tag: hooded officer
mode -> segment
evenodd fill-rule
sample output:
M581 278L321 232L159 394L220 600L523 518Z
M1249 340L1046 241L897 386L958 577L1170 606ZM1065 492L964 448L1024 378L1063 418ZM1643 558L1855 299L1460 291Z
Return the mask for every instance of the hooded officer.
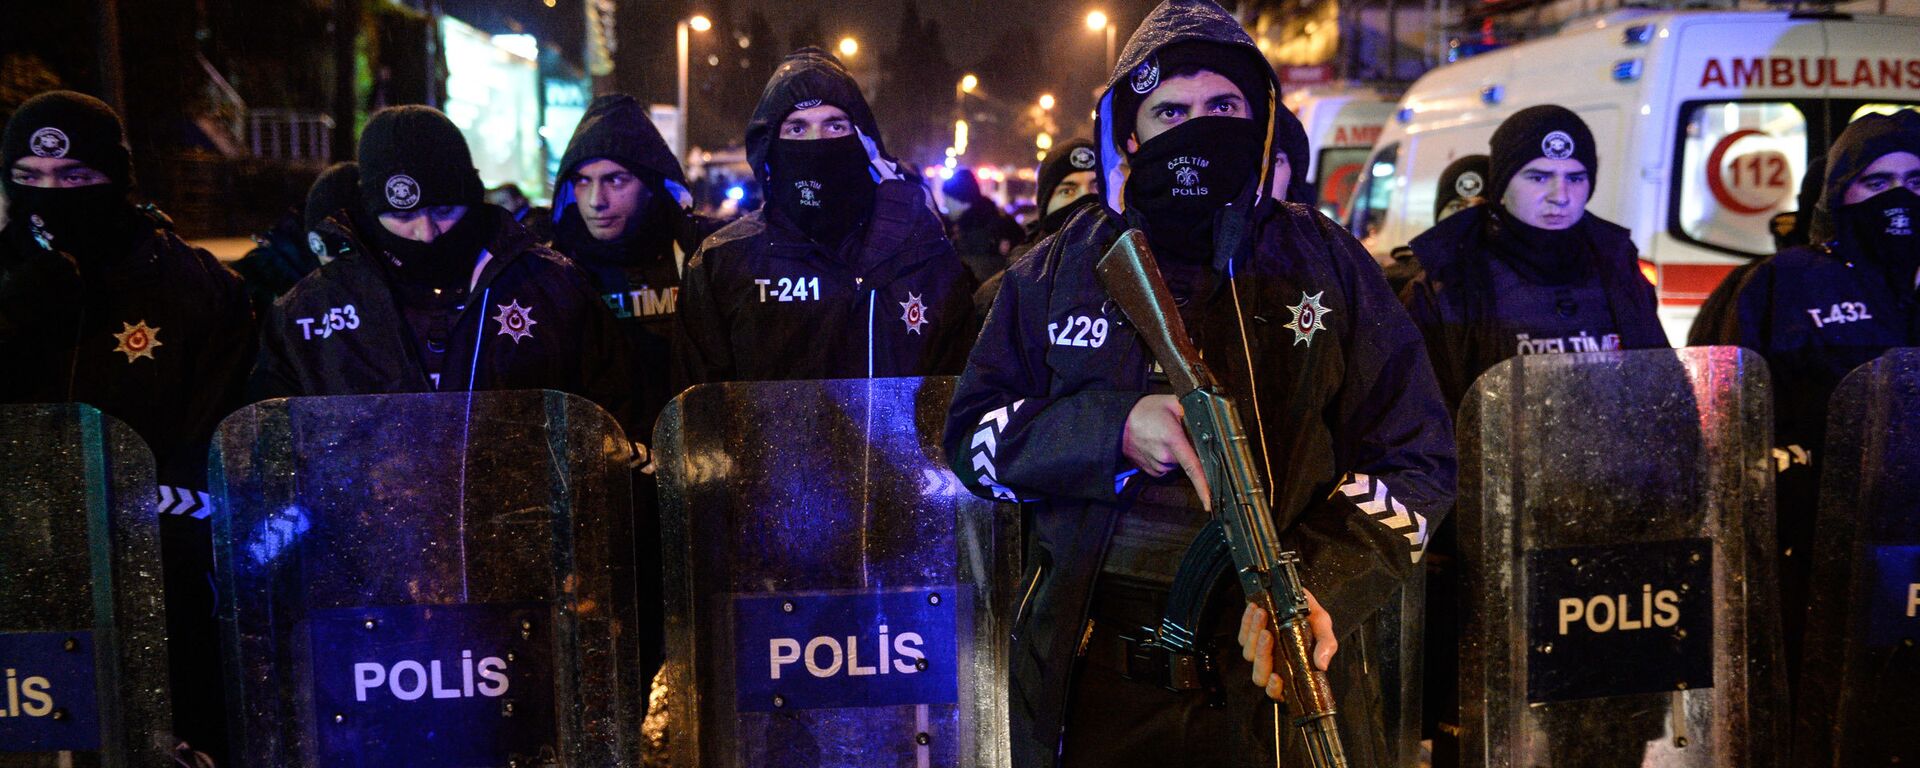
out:
M9 367L0 380L4 403L83 401L132 426L153 451L162 492L161 527L173 698L178 735L194 748L218 756L226 752L211 588L211 533L206 485L207 444L218 421L237 405L253 347L253 315L241 281L207 252L184 243L155 209L130 203L132 164L119 118L105 103L80 93L57 91L34 97L13 114L0 141L0 165L5 165L9 224L0 240L0 353Z
M1104 204L1079 213L1010 268L954 397L943 441L953 468L972 491L987 498L1027 501L1030 542L1011 648L1011 734L1016 765L1272 765L1277 737L1289 765L1304 759L1297 734L1267 698L1280 694L1270 638L1242 630L1242 619L1257 619L1230 578L1201 605L1168 602L1176 566L1207 517L1197 491L1199 469L1164 378L1153 373L1153 357L1095 279L1094 266L1127 227L1143 229L1204 360L1240 408L1281 536L1303 554L1317 658L1341 700L1341 731L1354 765L1375 765L1389 759L1378 708L1380 651L1367 620L1388 605L1419 561L1424 528L1453 502L1453 439L1415 329L1358 242L1312 208L1266 197L1279 81L1235 18L1209 0L1167 0L1149 15L1130 41L1100 104L1096 135ZM1136 642L1176 606L1203 647L1195 654L1175 654ZM1373 520L1355 504L1382 498L1408 511L1409 526ZM1155 672L1188 668L1214 671L1189 678Z
M1657 316L1653 286L1639 273L1637 252L1627 230L1585 210L1598 168L1593 136L1584 122L1572 111L1551 104L1521 109L1501 124L1491 138L1485 204L1447 217L1409 243L1418 270L1401 296L1428 341L1428 349L1450 409L1456 408L1475 378L1498 362L1519 354L1664 347L1669 345Z
M949 231L956 252L976 281L983 281L1004 269L1009 262L1012 249L1024 240L1024 232L1012 217L1001 211L996 202L984 194L973 169L958 169L942 186L949 217Z
M232 266L243 277L254 306L256 317L264 317L270 312L273 301L285 293L304 276L336 256L326 240L316 229L319 222L350 205L357 208L358 165L343 161L326 168L309 187L303 210L289 212L265 234L255 236L257 247Z
M606 306L614 313L631 352L635 431L628 436L634 440L641 468L634 485L637 545L641 552L659 552L658 513L648 445L657 415L676 392L670 387L671 343L684 263L697 248L704 226L689 209L691 198L680 164L640 102L624 93L598 96L588 108L563 155L555 185L554 247L586 270ZM649 677L663 654L663 612L658 558L646 558L640 588L645 676Z
M1737 338L1739 331L1739 318L1734 299L1752 272L1772 257L1768 255L1755 258L1732 269L1703 302L1689 329L1687 344L1691 347L1717 344L1719 339ZM1808 158L1794 212L1777 214L1769 220L1769 229L1773 234L1777 253L1798 246L1808 246L1816 208L1826 182L1826 159L1823 155ZM1775 465L1783 472L1790 467Z
M1310 142L1303 126L1296 115L1284 107L1274 110L1276 123L1273 145L1273 167L1268 195L1273 199L1310 205L1317 204L1317 188L1307 177L1311 154Z
M250 385L254 397L546 388L571 392L595 401L627 425L631 415L626 345L585 273L564 257L540 245L502 209L482 203L483 188L461 133L442 113L422 105L383 108L369 120L360 141L358 204L364 216L336 216L318 225L323 237L347 243L338 258L306 277L278 302L263 331L261 354Z
M769 202L709 237L688 265L681 293L675 353L682 382L917 376L958 371L970 341L972 280L955 255L925 188L904 178L896 162L884 153L873 116L855 81L837 58L812 46L789 55L771 77L745 133L747 155Z
M1481 153L1457 158L1444 168L1435 191L1434 214L1436 224L1453 214L1485 203L1486 185L1489 158ZM1414 277L1418 270L1418 264L1410 247L1402 246L1392 251L1390 261L1384 268L1391 288L1397 293Z
M1828 150L1823 188L1811 215L1811 245L1792 247L1754 265L1731 299L1735 321L1709 342L1757 349L1767 360L1775 389L1775 464L1782 603L1790 672L1797 667L1808 596L1809 561L1818 499L1818 458L1825 441L1828 398L1847 373L1892 348L1920 344L1915 322L1916 281L1920 276L1920 240L1912 226L1920 204L1920 114L1907 109L1891 115L1866 115L1847 127Z
M324 265L343 255L352 244L349 240L330 235L326 222L337 217L352 224L350 228L356 231L371 231L372 225L360 204L359 187L360 182L359 167L356 162L347 161L334 164L325 170L309 188L305 201L302 217L306 232L306 246L319 264Z

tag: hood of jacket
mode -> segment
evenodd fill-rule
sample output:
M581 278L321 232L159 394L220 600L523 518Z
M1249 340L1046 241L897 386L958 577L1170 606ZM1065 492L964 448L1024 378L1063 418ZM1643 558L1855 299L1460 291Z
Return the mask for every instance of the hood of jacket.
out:
M745 147L750 165L764 189L770 182L769 152L781 124L793 111L823 104L837 106L846 113L861 137L875 168L876 181L899 177L897 166L885 152L876 120L855 79L839 60L822 49L808 46L789 54L772 75L749 121L745 135Z
M558 225L576 201L569 179L588 161L602 158L612 160L650 182L656 177L663 188L654 191L674 199L682 210L690 209L693 202L682 167L642 104L631 96L623 94L608 94L595 98L579 123L562 157L558 174L555 178L552 212L553 222Z

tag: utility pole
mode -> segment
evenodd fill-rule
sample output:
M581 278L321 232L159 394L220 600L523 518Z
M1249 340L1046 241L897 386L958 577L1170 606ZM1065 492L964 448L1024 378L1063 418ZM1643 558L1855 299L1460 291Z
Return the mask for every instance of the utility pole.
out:
M121 52L122 45L118 12L119 0L100 0L96 6L98 17L97 27L100 31L97 65L100 71L101 97L117 112L125 116L127 109L124 86L124 68Z
M355 47L360 19L360 0L333 0L334 58L335 79L332 112L334 127L332 132L331 155L335 162L353 160L356 152L354 132L357 108Z

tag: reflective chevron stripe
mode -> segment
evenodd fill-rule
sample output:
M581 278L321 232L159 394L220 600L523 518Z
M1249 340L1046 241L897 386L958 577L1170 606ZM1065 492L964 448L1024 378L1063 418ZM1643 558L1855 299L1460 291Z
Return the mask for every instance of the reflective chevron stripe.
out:
M189 516L196 519L206 519L213 513L213 507L208 493L184 487L160 485L156 513L163 516Z
M1405 538L1408 543L1411 561L1416 564L1421 560L1429 531L1427 518L1393 498L1384 482L1361 473L1352 473L1337 487L1335 494L1346 497L1370 518Z
M994 460L997 456L998 439L1007 427L1011 417L1023 404L1025 400L1018 400L1009 405L989 412L982 417L979 428L974 434L970 446L974 451L969 465L977 474L977 483L988 490L997 499L1008 501L1020 501L1011 489L999 484Z

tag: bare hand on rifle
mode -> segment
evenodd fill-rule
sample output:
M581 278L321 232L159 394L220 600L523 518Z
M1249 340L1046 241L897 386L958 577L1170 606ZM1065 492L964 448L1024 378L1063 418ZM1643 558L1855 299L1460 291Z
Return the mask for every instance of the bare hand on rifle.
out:
M1250 602L1243 613L1238 636L1244 659L1252 662L1251 683L1265 688L1267 696L1275 701L1285 701L1286 688L1275 663L1273 634L1267 627L1266 612ZM1331 617L1308 590L1308 623L1314 640L1313 657L1315 666L1325 672L1338 647Z
M1197 454L1190 443L1184 424L1184 411L1178 398L1171 395L1147 395L1138 400L1130 412L1124 428L1122 443L1123 455L1150 476L1161 477L1176 469L1183 470L1193 483L1204 508L1211 512L1211 497L1208 483Z

